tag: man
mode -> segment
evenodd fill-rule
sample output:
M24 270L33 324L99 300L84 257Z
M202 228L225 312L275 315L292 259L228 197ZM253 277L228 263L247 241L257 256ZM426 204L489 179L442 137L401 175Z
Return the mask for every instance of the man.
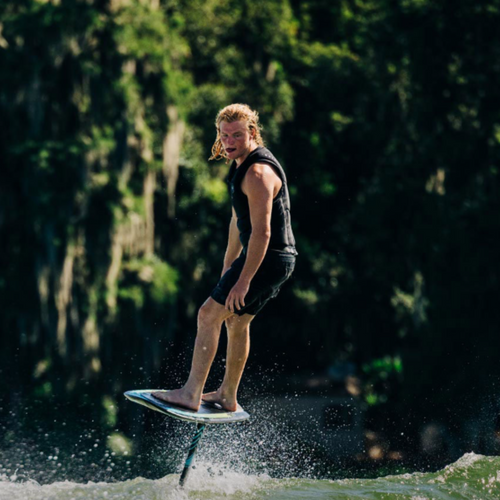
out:
M295 242L291 228L289 195L284 171L270 151L265 148L261 136L257 113L244 104L232 104L219 111L216 120L217 137L212 149L211 159L226 158L227 162L232 161L228 178L233 210L221 279L199 311L197 332L191 370L187 381L182 388L153 394L156 398L193 410L198 410L202 400L217 404L227 411L237 411L237 391L249 352L249 325L268 300L276 296L280 288L293 272L296 257ZM202 394L203 389L216 353L223 321L226 325L228 337L225 377L217 392Z

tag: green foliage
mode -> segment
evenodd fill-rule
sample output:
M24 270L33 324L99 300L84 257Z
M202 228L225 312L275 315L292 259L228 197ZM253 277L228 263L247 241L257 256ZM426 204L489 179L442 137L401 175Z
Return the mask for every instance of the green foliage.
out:
M43 383L43 384L35 386L33 392L33 396L39 399L46 399L53 395L53 385L51 382L47 381Z
M116 402L112 397L108 396L104 396L101 401L104 412L103 416L102 421L103 426L108 429L112 429L116 427L117 422L118 410Z
M118 293L121 298L132 301L138 309L142 308L145 302L145 294L148 293L155 304L160 305L171 303L178 293L178 272L168 264L155 256L152 256L141 259L132 259L123 267L125 276Z
M130 286L122 286L118 292L118 296L122 299L126 301L131 301L137 309L141 309L143 306L145 301L144 296L144 291L142 287L137 285L132 285Z
M177 280L178 282L178 272L166 263L158 260L153 263L153 277L151 285L151 297L156 304L163 304L171 302L175 297L178 291Z
M386 357L373 360L369 363L364 364L362 368L363 372L370 376L377 377L383 379L387 379L391 373L402 373L402 363L401 359L397 355L396 357L386 356Z
M204 194L206 198L216 205L220 206L227 203L228 199L228 195L227 188L226 184L220 179L214 178L216 179L208 179L204 185Z
M403 370L402 359L398 356L385 356L382 358L375 359L370 362L363 365L362 370L364 377L364 385L363 396L366 403L370 406L375 406L380 404L387 403L390 383L398 383Z

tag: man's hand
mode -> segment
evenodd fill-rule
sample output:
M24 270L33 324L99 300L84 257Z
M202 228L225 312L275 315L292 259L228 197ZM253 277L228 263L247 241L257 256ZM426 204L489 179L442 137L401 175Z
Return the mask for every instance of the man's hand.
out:
M249 289L250 283L240 279L236 283L231 290L226 300L225 307L233 313L237 310L239 310L245 306L244 298L247 294Z

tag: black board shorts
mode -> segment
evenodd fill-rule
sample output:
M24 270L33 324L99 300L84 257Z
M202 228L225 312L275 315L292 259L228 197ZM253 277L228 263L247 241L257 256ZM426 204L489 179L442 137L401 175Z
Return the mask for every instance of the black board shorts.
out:
M239 310L235 309L234 313L240 316L245 314L256 315L270 299L275 298L278 294L284 282L289 279L295 267L296 257L294 254L277 252L271 250L267 252L262 263L251 282L249 290L244 300L245 306ZM246 254L241 254L221 278L211 294L212 298L221 305L225 305L227 297L230 291L238 280L246 260Z

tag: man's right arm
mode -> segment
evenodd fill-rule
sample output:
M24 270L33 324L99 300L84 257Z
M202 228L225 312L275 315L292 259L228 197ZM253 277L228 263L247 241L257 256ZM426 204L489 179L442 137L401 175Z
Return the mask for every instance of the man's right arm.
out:
M229 228L229 232L228 243L224 259L224 263L223 267L222 276L229 269L234 261L240 254L242 249L242 245L239 238L239 232L237 226L237 217L233 207L232 212L232 216Z

